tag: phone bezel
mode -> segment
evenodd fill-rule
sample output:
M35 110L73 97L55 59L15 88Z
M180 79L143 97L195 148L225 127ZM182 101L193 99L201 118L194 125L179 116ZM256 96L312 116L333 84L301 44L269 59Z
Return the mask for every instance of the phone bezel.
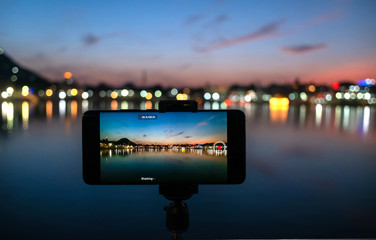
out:
M83 113L82 124L82 138L83 160L83 179L87 184L98 185L157 185L162 183L154 182L140 182L126 183L122 182L116 183L105 183L101 182L100 172L99 138L100 140L100 112L139 112L143 113L150 112L160 112L156 110L91 110ZM245 169L245 114L240 110L234 110L200 110L196 112L227 112L227 143L229 149L236 149L233 151L228 151L227 160L227 183L198 182L188 182L194 184L239 184L243 182L246 174ZM175 184L177 182L171 182L171 184Z

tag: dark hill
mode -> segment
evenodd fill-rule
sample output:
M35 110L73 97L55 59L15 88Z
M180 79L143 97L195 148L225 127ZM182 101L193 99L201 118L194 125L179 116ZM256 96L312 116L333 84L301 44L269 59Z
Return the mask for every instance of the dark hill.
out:
M42 89L44 90L52 84L48 80L29 70L21 66L13 60L3 52L0 56L0 87L4 88L10 86L17 88L21 88L25 85L32 87L35 91ZM18 68L18 72L15 73L11 71L14 67Z
M120 144L125 145L130 145L134 146L137 145L137 144L133 142L126 138L122 138L118 140L119 141L113 142L117 145L122 145Z

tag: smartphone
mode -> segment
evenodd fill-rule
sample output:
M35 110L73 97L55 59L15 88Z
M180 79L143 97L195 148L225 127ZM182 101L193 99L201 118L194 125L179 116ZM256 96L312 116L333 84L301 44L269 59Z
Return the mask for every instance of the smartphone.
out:
M82 120L83 160L83 179L88 184L238 184L243 182L245 178L245 114L239 110L206 110L194 112L159 112L155 110L142 111L138 110L121 110L119 111L88 111L84 113Z

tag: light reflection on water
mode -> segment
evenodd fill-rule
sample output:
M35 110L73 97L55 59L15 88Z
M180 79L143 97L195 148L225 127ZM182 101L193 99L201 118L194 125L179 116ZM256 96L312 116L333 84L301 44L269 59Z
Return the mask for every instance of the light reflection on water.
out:
M25 131L26 130L28 129L29 119L29 103L27 101L23 101L25 102L22 102L22 127Z
M152 153L159 154L168 153L181 154L181 156L198 155L207 155L220 157L225 156L227 156L227 150L223 150L203 149L149 149L136 148L132 149L101 149L100 152L100 156L107 156L111 157L114 155L119 155L126 156L134 154L142 155L142 153Z
M300 128L329 130L335 133L348 133L360 136L369 136L376 137L376 128L375 107L365 106L334 106L317 104L313 105L270 106L267 104L247 104L233 107L243 109L247 117L247 121L257 124L261 122L263 124L292 126ZM58 110L58 116L69 124L69 121L76 121L82 113L90 109L109 109L113 110L138 108L144 110L151 109L158 106L158 102L144 101L140 103L135 103L127 101L117 101L94 103L88 100L78 101L75 100L71 101L61 100L56 103L51 101L39 102L36 106L32 103L26 101L20 102L2 102L1 107L1 119L2 133L11 132L20 125L22 130L27 131L29 127L29 121L34 118L44 119L48 122L52 120L56 115L55 106ZM227 108L226 103L212 102L204 102L202 108L207 110L212 109L214 110ZM32 108L40 109L37 111L29 111ZM21 120L21 124L15 123ZM39 110L44 109L44 113Z

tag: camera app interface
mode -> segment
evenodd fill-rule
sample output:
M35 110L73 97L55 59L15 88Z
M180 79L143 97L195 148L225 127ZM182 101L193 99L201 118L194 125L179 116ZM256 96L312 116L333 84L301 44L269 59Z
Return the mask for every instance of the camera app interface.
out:
M105 183L146 183L150 182L161 183L175 182L188 183L225 183L227 179L227 112L199 112L195 113L185 112L169 112L165 113L149 112L101 112L100 117L100 157L101 181Z

